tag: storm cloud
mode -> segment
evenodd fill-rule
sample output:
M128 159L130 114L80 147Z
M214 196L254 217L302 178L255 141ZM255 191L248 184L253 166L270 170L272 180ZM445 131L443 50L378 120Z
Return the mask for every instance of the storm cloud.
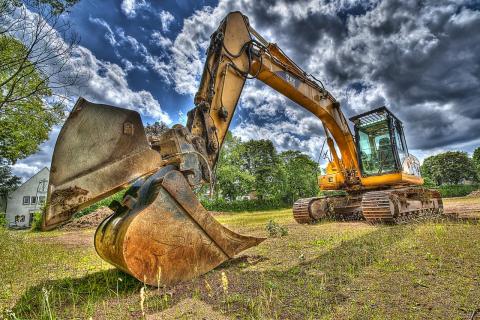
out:
M174 81L179 92L192 94L196 88L200 74L203 56L209 35L220 21L229 11L240 10L249 17L252 26L270 41L275 42L308 72L325 82L328 89L339 99L348 117L383 105L388 107L404 121L410 148L425 151L452 146L480 138L480 6L472 1L402 1L394 0L372 1L284 1L276 0L254 1L244 0L234 2L221 0L217 7L200 10L185 20L184 28L177 38L172 54L176 75L185 74ZM266 126L280 134L284 127L281 114L298 107L286 99L276 102L275 94L258 93L253 109L248 103L254 93L245 93L249 98L242 99L242 107L248 114L244 113L236 132L249 138L261 138L260 130L241 130L247 128ZM305 132L304 139L308 139L308 135L318 136L319 132ZM283 142L278 139L277 145L287 147ZM313 117L307 113L301 113L303 117ZM261 85L253 84L258 89L263 90Z

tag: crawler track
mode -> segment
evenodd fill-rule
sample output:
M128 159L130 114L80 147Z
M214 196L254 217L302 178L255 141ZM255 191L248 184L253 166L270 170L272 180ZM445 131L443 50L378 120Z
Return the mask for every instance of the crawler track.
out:
M293 206L293 214L294 218L298 223L303 224L312 223L322 218L322 217L318 216L316 217L312 209L312 204L317 201L321 201L326 197L313 197L311 198L306 198L300 199L295 202Z
M337 220L360 220L364 219L368 222L373 223L402 223L410 220L439 214L443 212L443 205L442 200L438 191L416 187L405 187L405 188L381 190L340 196L310 198L300 199L293 205L293 212L294 218L297 222L302 224L315 222L323 218L329 218Z
M361 202L362 214L368 222L375 222L394 223L394 214L392 211L391 204L389 198L389 193L384 191L378 191L376 192L368 192L364 194Z
M403 223L413 219L441 214L443 210L443 203L439 193L435 190L431 190L423 188L412 188L393 189L380 191L371 191L364 194L361 202L362 214L367 222L376 223Z
M311 223L326 218L345 221L346 220L357 220L362 219L360 205L361 195L355 194L343 196L329 196L317 197L300 199L293 205L293 215L295 220L300 224Z

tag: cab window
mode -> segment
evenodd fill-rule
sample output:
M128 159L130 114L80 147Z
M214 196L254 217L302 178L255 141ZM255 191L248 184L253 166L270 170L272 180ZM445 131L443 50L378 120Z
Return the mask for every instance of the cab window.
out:
M362 166L362 175L376 175L396 171L396 166L395 157L393 151L393 147L390 138L389 128L387 119L368 125L358 127L358 142L360 154L360 159Z

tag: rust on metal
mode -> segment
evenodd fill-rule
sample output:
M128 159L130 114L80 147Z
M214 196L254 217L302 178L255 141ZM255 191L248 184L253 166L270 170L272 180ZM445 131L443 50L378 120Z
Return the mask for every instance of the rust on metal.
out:
M57 205L64 206L70 201L77 198L78 197L80 197L80 201L84 201L86 199L81 197L84 196L88 194L88 190L83 189L77 186L72 186L74 187L69 187L65 189L59 189L54 191L51 195L50 203Z
M139 189L132 196L137 198L130 208L122 207L100 225L95 235L95 248L102 258L149 285L166 285L194 278L212 269L240 252L261 242L266 239L240 235L226 228L216 221L197 199L185 177L172 166L168 166L147 179Z

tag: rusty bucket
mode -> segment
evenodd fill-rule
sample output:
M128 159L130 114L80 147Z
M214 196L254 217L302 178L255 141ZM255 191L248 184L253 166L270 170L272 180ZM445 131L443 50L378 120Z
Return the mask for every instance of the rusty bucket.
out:
M226 228L216 221L197 199L183 175L172 166L167 166L154 175L131 188L125 197L123 206L117 206L115 213L102 222L95 235L95 248L102 258L149 285L170 284L194 278L209 271L239 252L256 245L265 239L240 235Z

